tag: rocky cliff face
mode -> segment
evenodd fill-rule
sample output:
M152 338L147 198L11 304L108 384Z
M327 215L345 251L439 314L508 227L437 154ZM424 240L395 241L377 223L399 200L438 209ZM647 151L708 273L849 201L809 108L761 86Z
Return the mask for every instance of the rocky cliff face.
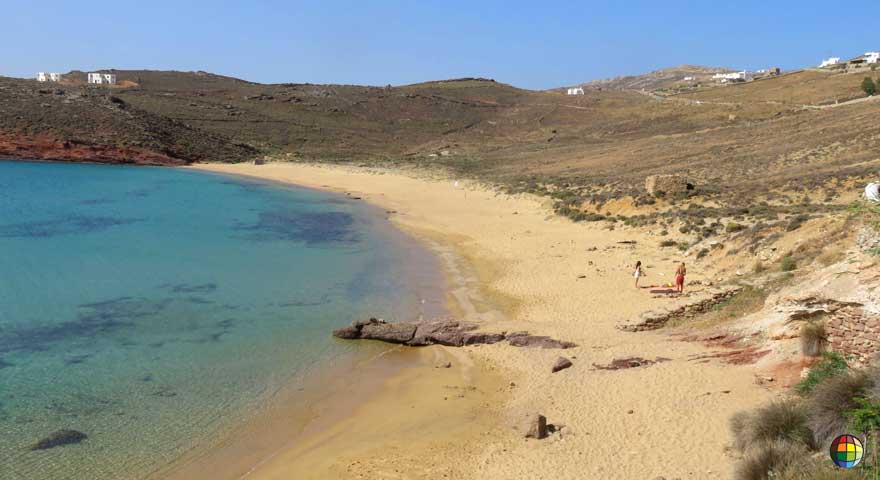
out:
M820 322L825 325L828 343L831 349L842 353L856 363L866 364L880 352L880 264L877 257L855 246L847 252L845 259L828 266L820 268L808 274L801 280L769 296L762 310L743 319L739 324L746 334L760 334L771 340L778 341L775 350L781 354L790 355L794 347L784 341L798 339L800 329L804 322Z

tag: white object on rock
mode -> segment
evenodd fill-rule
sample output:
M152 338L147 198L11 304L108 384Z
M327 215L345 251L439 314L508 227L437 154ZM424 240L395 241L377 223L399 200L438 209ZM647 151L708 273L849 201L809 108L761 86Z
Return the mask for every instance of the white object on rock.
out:
M874 182L870 182L865 188L865 196L869 201L876 202L880 202L880 183Z

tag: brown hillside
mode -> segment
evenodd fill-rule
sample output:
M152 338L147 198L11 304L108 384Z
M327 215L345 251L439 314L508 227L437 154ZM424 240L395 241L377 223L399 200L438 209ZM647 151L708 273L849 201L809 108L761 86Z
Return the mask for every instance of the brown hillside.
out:
M263 85L203 73L181 72L115 71L119 77L139 84L132 88L62 88L62 94L40 93L44 87L32 81L6 80L0 93L18 106L3 112L0 125L7 131L84 139L92 144L144 149L186 161L220 160L239 161L259 153L286 159L404 165L420 169L440 168L462 176L477 177L515 189L552 194L570 206L600 210L607 199L630 196L638 202L654 202L643 194L644 177L656 173L684 173L696 187L690 195L721 208L766 200L773 204L797 201L792 189L815 193L814 197L835 199L839 180L868 177L880 167L880 122L875 121L880 105L872 100L822 107L859 96L861 76L807 71L741 84L670 96L615 90L590 91L584 96L568 96L556 91L527 91L488 79L458 79L394 87L294 84Z

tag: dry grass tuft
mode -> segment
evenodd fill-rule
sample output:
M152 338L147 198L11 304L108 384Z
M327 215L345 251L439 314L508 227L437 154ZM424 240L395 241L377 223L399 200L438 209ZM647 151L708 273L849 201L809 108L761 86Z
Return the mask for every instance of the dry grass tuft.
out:
M772 403L758 409L751 413L740 412L731 419L731 428L734 438L734 447L745 453L751 445L781 441L802 445L806 449L814 449L813 434L808 425L808 412L803 404L795 400L785 400Z
M734 478L738 480L765 480L778 477L795 468L796 463L805 461L808 457L808 451L801 444L784 441L776 441L761 445L757 445L750 449L747 455L736 467Z
M809 426L813 433L815 445L827 445L837 435L846 433L848 422L846 413L858 407L854 399L858 397L865 397L872 388L876 386L875 374L870 375L863 371L856 371L827 378L817 385L813 391L808 402L809 414Z
M803 355L810 357L816 357L821 356L824 351L827 344L827 335L824 323L815 321L810 321L804 323L800 331L801 348Z

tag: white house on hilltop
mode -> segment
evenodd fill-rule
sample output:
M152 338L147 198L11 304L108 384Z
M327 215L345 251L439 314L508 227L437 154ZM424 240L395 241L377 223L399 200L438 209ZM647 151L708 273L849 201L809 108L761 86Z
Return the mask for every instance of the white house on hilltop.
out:
M830 66L837 65L841 63L841 59L838 57L832 57L825 60L823 60L819 66L819 68L827 67Z
M751 80L755 76L755 72L743 71L727 73L717 73L713 75L713 79L719 80L723 83L734 81L742 81Z
M36 80L40 82L60 82L62 75L59 73L42 72L38 72Z
M116 84L116 74L96 73L88 73L88 84L109 84L111 85Z
M876 63L880 63L880 52L866 52L864 56L865 58L865 63L872 64Z
M584 95L584 89L580 87L576 87L574 88L568 88L567 91L567 95Z

